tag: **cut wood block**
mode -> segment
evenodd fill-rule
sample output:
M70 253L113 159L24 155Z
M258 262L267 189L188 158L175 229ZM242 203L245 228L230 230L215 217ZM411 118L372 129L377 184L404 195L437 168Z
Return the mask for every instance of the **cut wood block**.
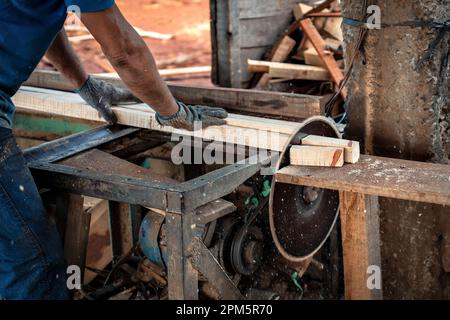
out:
M343 35L341 27L343 19L341 18L328 18L323 29L326 32L334 38L342 42L343 40Z
M332 48L336 51L337 51L342 44L342 41L340 41L336 39L329 37L328 37L324 39L324 41L326 44L326 46Z
M302 3L300 3L295 6L294 7L293 12L296 20L298 20L304 17L304 15L313 9L313 7ZM326 26L327 18L314 18L313 20L314 24L318 30L321 30ZM326 9L325 9L321 12L330 12L330 10Z
M301 3L297 3L299 4L295 5L293 10L296 19L300 19L305 14L313 9L313 7L306 4Z
M290 53L295 46L296 45L296 41L290 37L288 36L284 36L274 47L269 55L269 60L273 62L281 62L285 61L288 57Z
M354 141L327 137L312 135L310 135L302 139L302 145L317 146L323 146L343 148L344 150L344 161L348 163L355 163L359 161L360 155L360 145L358 141Z
M310 80L325 81L330 80L330 75L326 69L320 67L303 65L295 64L281 63L262 61L252 60L248 60L248 70L251 72L259 72L268 73L273 78L284 78L295 79Z
M298 146L292 146L290 150L290 161L291 165L310 166L333 167L342 167L344 163L344 152L343 148L329 147L308 146L304 145Z
M315 49L313 47L304 51L303 54L304 60L307 65L316 66L325 67L325 65Z

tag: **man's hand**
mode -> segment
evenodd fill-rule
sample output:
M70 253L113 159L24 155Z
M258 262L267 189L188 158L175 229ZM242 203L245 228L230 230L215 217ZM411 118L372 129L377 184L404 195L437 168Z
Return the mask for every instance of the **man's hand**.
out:
M227 112L223 109L219 108L215 108L203 106L190 106L186 105L181 102L177 101L179 108L178 112L174 115L170 117L166 117L162 116L158 113L156 113L156 119L160 125L166 126L170 126L175 128L188 130L193 132L195 122L201 122L201 127L205 128L210 126L227 124L225 120L228 116Z
M77 92L88 104L98 111L100 116L104 118L107 122L113 124L117 122L117 118L114 113L111 106L123 103L137 102L138 100L132 93L127 90L121 88L117 88L110 84L104 81L98 80L89 76L85 83Z

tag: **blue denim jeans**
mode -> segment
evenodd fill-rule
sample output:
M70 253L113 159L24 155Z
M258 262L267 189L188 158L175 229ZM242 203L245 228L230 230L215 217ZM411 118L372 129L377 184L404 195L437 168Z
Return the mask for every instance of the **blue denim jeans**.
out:
M24 158L13 137L11 130L0 127L0 299L69 299L69 294L66 284L66 272L61 243L55 224L49 220L36 186Z

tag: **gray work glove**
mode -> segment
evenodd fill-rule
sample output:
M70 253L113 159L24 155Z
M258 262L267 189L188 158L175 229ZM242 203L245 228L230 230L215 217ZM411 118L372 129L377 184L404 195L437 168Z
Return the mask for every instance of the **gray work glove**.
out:
M170 126L175 128L188 130L193 131L195 122L201 122L201 127L204 128L211 126L227 124L225 120L228 115L226 111L221 108L217 108L202 106L197 106L185 105L184 103L177 101L179 108L178 112L174 116L168 117L161 116L159 113L156 113L156 119L159 124L163 126Z
M130 91L116 87L111 84L101 80L98 80L90 76L89 76L86 82L80 89L76 91L83 99L87 103L99 112L99 116L103 117L108 123L113 124L117 122L117 118L112 110L111 106L126 103L137 102L139 101Z

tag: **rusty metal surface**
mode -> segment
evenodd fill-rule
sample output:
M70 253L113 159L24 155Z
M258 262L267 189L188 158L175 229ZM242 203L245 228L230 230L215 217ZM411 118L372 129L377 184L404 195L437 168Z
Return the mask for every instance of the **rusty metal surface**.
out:
M270 228L276 247L284 258L291 262L301 262L307 260L321 248L330 233L337 219L339 202L339 196L336 191L321 189L317 189L317 199L310 203L305 201L303 194L306 189L302 186L295 186L278 182L273 178L269 210ZM289 149L291 145L299 144L304 134L312 134L333 137L339 137L338 131L330 121L323 117L314 117L301 124L296 134L294 134L281 155L277 170L289 165Z

